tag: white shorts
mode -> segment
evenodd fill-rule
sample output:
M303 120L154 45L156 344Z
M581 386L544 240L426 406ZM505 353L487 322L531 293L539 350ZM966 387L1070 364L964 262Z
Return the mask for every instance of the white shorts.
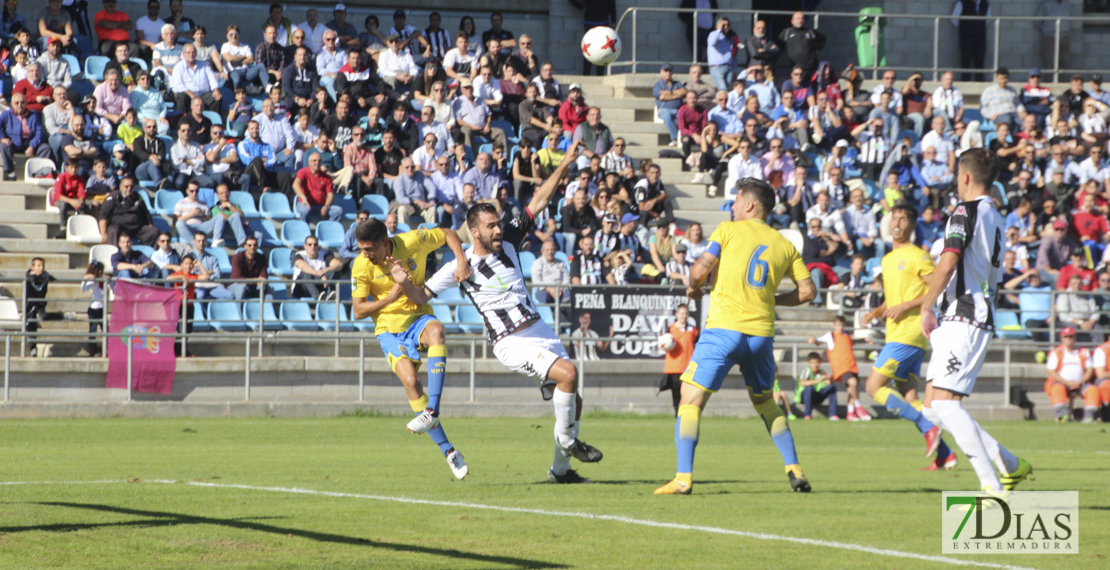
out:
M549 325L541 320L538 320L526 328L518 330L501 339L493 347L494 354L503 365L516 372L537 379L543 384L550 369L558 359L571 360L563 345Z
M983 329L962 322L945 321L930 336L932 352L927 375L927 382L932 382L934 388L940 388L958 394L966 396L971 394L983 363L993 334Z

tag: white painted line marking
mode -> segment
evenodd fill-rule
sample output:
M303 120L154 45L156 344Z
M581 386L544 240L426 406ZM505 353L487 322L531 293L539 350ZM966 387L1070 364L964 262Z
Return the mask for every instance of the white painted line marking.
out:
M966 560L949 557L928 555L877 548L849 543L735 530L717 527L664 522L613 515L558 511L457 502L314 490L302 488L274 487L188 481L156 480L140 480L140 483L178 485L225 489L234 489L343 498L349 498L444 507L466 508L504 512L608 521L634 525L675 530L684 530L772 541L778 541L892 557L959 566L1021 570L1032 570L1023 567ZM33 482L0 482L0 486L29 485L73 485L118 484L126 482L117 481L55 481Z

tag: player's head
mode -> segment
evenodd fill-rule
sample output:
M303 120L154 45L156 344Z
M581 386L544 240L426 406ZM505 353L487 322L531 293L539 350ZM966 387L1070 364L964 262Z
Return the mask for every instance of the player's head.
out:
M678 304L675 309L675 322L682 325L686 324L689 314L689 309L687 305L683 303L684 304Z
M843 333L845 326L845 318L840 315L836 315L833 320L833 328L834 332L839 333Z
M357 224L355 231L355 237L363 256L375 265L381 264L391 252L391 244L385 224L376 218L371 218Z
M986 149L976 148L963 152L960 157L957 176L959 196L961 200L969 200L988 193L998 175L998 163L994 153Z
M911 205L902 203L893 207L891 211L891 223L890 230L895 244L905 244L912 240L917 219L917 212L915 207Z
M732 209L733 221L740 221L752 219L765 220L774 208L775 202L775 189L765 181L749 177L739 180L736 185L737 196Z
M475 241L488 251L495 252L502 252L503 244L502 238L503 234L499 213L491 203L483 203L472 206L467 213L467 222L469 229Z
M815 372L819 370L823 360L818 352L810 352L807 357L808 364L811 370Z

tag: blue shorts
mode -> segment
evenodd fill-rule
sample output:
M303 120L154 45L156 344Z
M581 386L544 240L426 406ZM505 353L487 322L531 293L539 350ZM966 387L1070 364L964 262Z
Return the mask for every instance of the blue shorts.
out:
M925 351L921 348L900 343L886 343L875 360L873 367L886 377L893 379L897 382L912 381L916 383L919 379L919 375Z
M735 365L739 365L746 385L754 394L761 394L772 390L776 377L776 366L773 354L773 338L754 336L726 329L709 329L703 332L695 346L690 363L681 377L682 381L696 385L709 392L716 392L720 389L724 379Z
M420 344L420 336L428 323L437 320L433 315L424 315L412 323L407 330L402 333L383 333L377 337L384 354L387 358L391 367L395 371L396 362L404 358L410 359L418 368L421 362L419 350Z

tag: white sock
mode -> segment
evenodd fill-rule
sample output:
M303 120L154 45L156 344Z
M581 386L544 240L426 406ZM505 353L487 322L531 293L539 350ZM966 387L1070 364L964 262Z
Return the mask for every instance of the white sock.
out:
M922 408L921 412L924 417L936 426L939 427L942 431L946 430L939 416L936 411L932 408L927 406Z
M553 473L560 476L565 475L569 468L571 456L567 451L556 444L554 451L554 457L551 469Z
M557 445L565 449L571 447L575 441L576 415L576 394L561 391L557 386L553 392L552 403L553 401L555 422L554 427L554 434Z
M976 422L975 425L979 432L980 438L984 445L991 459L1002 473L1007 474L1014 472L1018 467L1018 458L1002 446Z
M1002 488L987 450L980 435L980 431L977 425L958 400L933 400L932 405L933 409L941 420L945 430L951 434L972 465L980 481L980 487L987 488L1001 492Z
M848 413L854 413L856 405L852 402L848 402Z

